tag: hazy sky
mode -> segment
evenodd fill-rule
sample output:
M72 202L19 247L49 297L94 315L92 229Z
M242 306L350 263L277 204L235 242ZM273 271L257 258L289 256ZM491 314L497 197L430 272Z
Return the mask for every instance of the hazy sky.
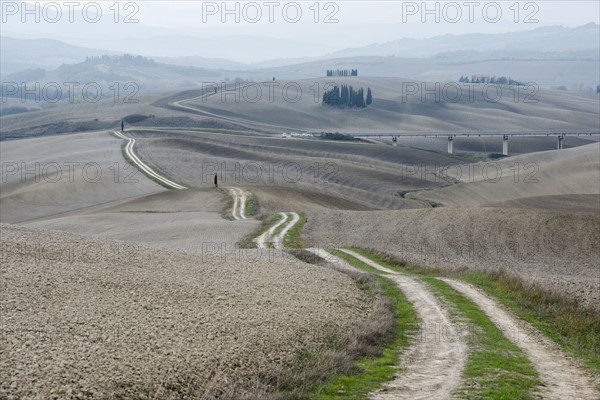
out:
M53 38L82 46L159 56L188 55L184 44L179 49L175 40L171 45L164 40L152 42L152 38L176 35L190 36L207 42L206 56L228 56L223 49L210 48L210 38L232 36L246 38L255 36L271 38L260 43L262 51L274 45L272 58L300 56L318 56L349 47L356 47L408 37L421 38L446 34L479 33L493 33L532 29L549 25L579 26L590 22L600 23L600 6L598 1L440 1L430 1L423 7L423 1L270 1L239 2L207 1L77 1L80 5L73 13L73 21L69 21L69 1L28 1L30 8L36 3L45 4L49 11L35 22L35 15L22 15L23 7L18 1L2 0L2 35L24 38ZM233 54L227 57L259 62L263 55L258 49L253 55ZM100 21L92 23L88 20L95 18L97 4L102 8ZM50 22L57 9L61 9L59 22ZM87 11L87 19L82 17L84 6Z
M414 32L414 36L421 35L430 36L429 30L445 32L457 29L464 32L478 32L484 29L505 31L533 24L574 26L592 22L599 22L600 5L598 1L480 1L428 1L424 8L421 1L354 1L318 2L320 10L319 23L314 22L316 11L314 7L315 1L298 1L303 15L297 24L318 29L319 25L325 24L325 20L328 15L337 20L337 25L363 24L399 24L422 25L428 27ZM140 2L140 14L145 24L173 28L173 21L177 21L178 29L197 29L200 25L217 27L221 26L240 27L250 31L260 25L268 26L268 1L244 2L228 2L226 7L222 7L222 2L192 1L152 1ZM294 25L284 19L294 20L296 7L288 6L285 17L283 8L286 2L274 1L282 5L272 7L275 26L279 22ZM237 3L239 8L240 22L235 22L235 13L225 15L225 9L234 10ZM503 23L494 22L497 9L501 10ZM523 19L529 15L540 22L525 23ZM263 15L257 22L253 22L259 8ZM520 19L515 21L516 8L520 9ZM469 21L469 10L474 21ZM434 21L437 13L439 17L439 22ZM261 6L255 8L250 2ZM468 2L474 3L470 8Z

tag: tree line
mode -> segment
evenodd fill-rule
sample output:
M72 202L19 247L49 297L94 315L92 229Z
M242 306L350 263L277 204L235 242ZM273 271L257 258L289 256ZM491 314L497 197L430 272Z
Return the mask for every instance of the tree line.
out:
M352 107L364 108L371 104L372 104L372 93L370 88L367 89L366 98L365 97L364 88L355 89L350 85L343 85L340 87L336 85L331 89L324 93L322 104L325 105L353 108Z
M503 76L499 77L479 76L472 76L470 80L468 76L461 76L458 82L465 83L484 83L504 85L510 85L525 86L525 83L518 81L511 79L513 78Z
M330 77L335 76L339 77L350 76L358 76L358 69L346 70L338 70L340 69L334 70L329 70L328 68L327 72L327 76Z
M138 66L155 66L156 64L154 60L149 58L138 55L137 56L128 54L125 54L121 56L113 56L105 55L94 57L96 56L87 56L85 62L85 63L94 65L101 64L120 64Z

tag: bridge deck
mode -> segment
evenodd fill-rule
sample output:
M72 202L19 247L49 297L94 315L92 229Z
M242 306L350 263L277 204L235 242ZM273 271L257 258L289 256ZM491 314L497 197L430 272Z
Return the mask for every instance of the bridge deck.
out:
M352 135L353 137L358 138L406 137L468 137L472 136L477 137L489 137L520 136L585 136L600 135L600 131L522 131L472 132L429 132L425 131L423 132L382 133L370 133L366 134Z

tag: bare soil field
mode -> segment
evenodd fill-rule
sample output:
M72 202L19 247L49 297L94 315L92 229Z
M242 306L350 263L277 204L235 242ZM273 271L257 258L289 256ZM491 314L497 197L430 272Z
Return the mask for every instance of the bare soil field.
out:
M349 277L330 269L309 265L274 252L260 256L226 256L217 252L203 257L122 242L95 239L64 233L2 225L2 263L0 278L0 324L2 331L0 346L0 397L10 399L108 398L159 398L216 396L220 389L227 388L230 398L240 398L243 388L249 388L262 371L290 361L298 351L322 342L328 332L347 330L356 321L368 317L370 302Z
M122 140L111 136L106 131L98 132L3 142L0 148L0 156L2 160L2 176L0 200L0 222L15 223L87 208L120 200L128 199L164 191L164 188L146 178L124 159L121 152Z
M360 203L347 200L318 192L282 187L268 186L252 187L252 192L258 199L261 211L270 213L286 209L289 210L308 210L331 209L356 210L369 210L371 208Z
M598 272L598 260L600 256L600 214L569 214L517 209L450 207L422 210L353 212L347 211L307 211L308 220L303 231L303 240L310 247L352 246L375 249L421 265L450 269L469 268L481 270L506 270L519 276L528 282L538 283L549 289L566 295L585 305L598 308L600 304L600 276Z
M100 122L111 125L115 128L120 124L121 119L131 114L156 115L156 117L175 116L186 116L182 113L168 112L162 108L150 106L152 102L169 94L153 95L147 93L135 99L139 102L133 103L116 102L112 99L102 100L96 103L81 102L51 106L41 110L18 115L9 115L2 118L2 135L13 132L20 132L22 136L27 136L27 131L31 131L38 127L65 124ZM60 129L53 134L61 134Z
M204 247L215 245L234 248L236 242L256 228L259 222L254 220L234 222L221 218L220 213L227 201L227 196L213 189L200 189L168 191L147 178L124 159L121 152L122 140L112 137L106 132L100 132L20 140L7 142L2 144L3 176L0 200L1 222L16 222L34 227L59 230L96 237L122 240L199 253Z
M65 178L56 184L29 174L21 184L19 174L10 175L2 187L2 221L26 223L31 226L148 244L198 253L209 243L218 243L231 247L259 224L254 220L227 221L219 215L227 201L226 195L213 189L213 174L218 172L220 185L241 187L255 194L261 212L309 211L306 235L316 244L359 245L363 242L384 251L409 253L411 257L423 258L423 250L428 254L425 261L450 267L505 268L517 271L528 279L544 282L588 303L598 303L598 291L592 289L598 278L593 267L599 249L588 241L598 237L597 210L600 176L598 143L570 149L510 157L493 163L503 174L499 180L486 179L482 173L491 163L456 166L465 161L456 157L402 147L307 140L292 140L194 132L137 131L128 133L137 138L138 152L144 161L156 166L175 180L201 188L168 192L139 174L135 184L115 183L108 174L106 183L70 182ZM9 160L95 161L107 168L122 158L119 141L105 134L95 133L7 142L1 149ZM368 210L388 208L424 208L432 202L452 205L491 206L496 208L447 208L406 213L364 212ZM445 180L434 174L419 174L405 167L421 161L436 166L449 164ZM286 163L293 163L303 174L298 178L283 174ZM397 249L404 244L415 246L427 245L425 250ZM527 209L555 210L561 213L542 213ZM341 208L358 212L337 213ZM576 215L571 212L587 212L590 216ZM463 255L465 245L473 255ZM515 180L514 164L520 168ZM569 284L559 285L563 276ZM320 169L315 181L315 165ZM256 178L256 168L264 168ZM453 184L454 178L460 178L461 183ZM524 168L533 165L535 170Z
M600 194L576 194L574 195L553 195L525 197L517 199L504 201L499 203L491 203L488 205L494 207L507 208L542 209L552 211L570 213L585 213L598 214L600 211Z
M76 215L22 224L25 226L56 230L75 233L88 236L126 241L150 245L161 248L178 249L200 254L215 247L223 251L234 250L239 239L249 234L257 228L260 223L256 220L230 221L222 218L218 213L204 212L169 212L165 213L157 212L106 212L81 215Z
M600 193L600 143L595 143L575 148L535 153L510 157L493 162L486 162L449 168L443 173L448 177L459 180L459 184L420 193L416 196L447 205L485 205L525 199L528 207L544 208L547 196L578 196L579 203L585 201L584 209L592 209L598 205L597 197ZM600 212L596 207L596 213Z
M258 138L235 135L183 132L147 131L138 130L128 133L134 136L142 159L158 167L174 180L198 187L212 186L214 174L218 172L220 185L245 187L250 190L258 186L259 203L261 187L282 187L293 189L296 193L305 192L339 199L343 202L339 207L360 208L419 208L425 206L425 202L404 198L404 194L410 191L439 187L449 184L431 174L413 175L411 166L429 163L439 166L464 162L461 158L431 152L400 147L380 146L361 143L343 143L314 140L290 140L279 138ZM321 199L309 203L324 203Z
M227 196L213 188L166 191L151 195L114 203L53 217L21 223L25 226L63 231L94 237L112 239L145 244L160 248L177 249L199 254L216 247L224 251L235 249L238 240L255 230L260 223L255 219L235 220L231 221L223 218L221 212L227 200Z

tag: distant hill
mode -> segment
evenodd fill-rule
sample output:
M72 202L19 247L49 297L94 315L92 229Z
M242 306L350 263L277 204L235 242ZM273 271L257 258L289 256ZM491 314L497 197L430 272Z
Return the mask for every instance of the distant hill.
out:
M404 38L382 43L378 43L356 48L347 48L331 54L326 58L332 58L356 56L393 56L411 58L424 58L461 51L481 52L489 55L493 51L495 58L504 57L510 57L518 54L524 57L532 57L531 52L538 53L553 53L560 57L560 53L581 52L587 53L591 57L598 61L600 46L600 25L591 23L579 27L571 28L560 26L541 27L537 29L493 34L468 34L456 35L450 34L423 39Z
M228 86L229 92L194 99L184 103L212 117L218 116L229 122L282 132L294 131L356 133L375 132L451 131L540 130L554 129L575 130L598 129L600 99L596 93L586 94L541 89L536 94L530 89L523 89L515 100L514 93L507 84L497 88L502 96L491 99L482 84L473 86L472 90L462 85L459 97L453 97L456 93L444 95L440 88L437 98L430 94L424 97L425 90L421 91L423 82L398 78L357 76L359 77L326 77L292 81L278 81L272 98L265 89L260 97L241 86ZM355 88L372 88L373 102L369 107L361 109L341 109L322 105L324 88L332 84L351 85ZM286 85L298 87L285 91ZM430 91L434 87L429 81L427 85Z
M78 63L89 57L105 55L116 55L120 53L104 50L92 49L71 45L57 40L45 39L18 39L2 36L0 39L0 45L2 53L2 57L0 57L0 68L3 77L19 71L30 69L43 69L47 70L54 69L63 64L69 64Z
M301 79L324 75L326 69L359 69L360 76L380 76L410 78L429 81L455 81L462 75L473 75L508 76L521 81L534 82L541 87L552 88L563 87L569 90L593 91L599 82L600 70L600 25L591 23L574 28L568 28L560 26L543 27L531 30L494 34L481 34L445 35L422 39L407 38L355 48L349 48L319 57L286 59L275 59L255 64L258 69L255 74L265 79L270 75L288 79Z
M158 62L175 65L223 70L235 70L237 71L250 69L251 65L222 58L211 58L200 56L183 56L181 57L152 57Z
M129 82L133 82L137 86L135 91L168 90L175 88L186 88L198 86L207 81L219 81L225 78L222 72L215 70L158 63L149 58L129 55L115 56L102 55L97 57L90 57L81 62L74 64L64 64L54 70L48 71L41 69L25 70L4 77L5 81L31 84L40 82L41 87L57 85L63 90L63 96L67 95L67 82L76 82L81 86L75 89L77 95L81 95L81 87L88 84L99 85L102 89L103 97L112 96L114 92L111 86L117 83L120 84L122 94L135 92L133 89L123 91L124 85ZM52 93L46 97L53 98Z
M3 78L20 71L41 69L48 70L53 70L64 64L78 64L90 57L125 55L123 52L86 48L73 45L58 40L46 39L19 39L2 36L0 40L0 46L2 50L2 56L0 60L0 71ZM178 57L150 57L159 63L176 65L176 66L212 69L235 70L245 70L251 68L248 64L238 62L222 58L211 58L195 55Z
M250 72L257 79L268 79L273 76L283 79L310 79L316 77L324 77L327 69L359 69L359 77L393 77L435 82L457 81L462 74L468 76L475 75L506 76L524 82L533 82L542 88L556 88L563 86L570 91L594 92L600 76L600 62L586 59L526 58L503 58L500 53L496 58L491 55L489 59L461 56L430 58L412 58L369 56L343 57L261 69Z

